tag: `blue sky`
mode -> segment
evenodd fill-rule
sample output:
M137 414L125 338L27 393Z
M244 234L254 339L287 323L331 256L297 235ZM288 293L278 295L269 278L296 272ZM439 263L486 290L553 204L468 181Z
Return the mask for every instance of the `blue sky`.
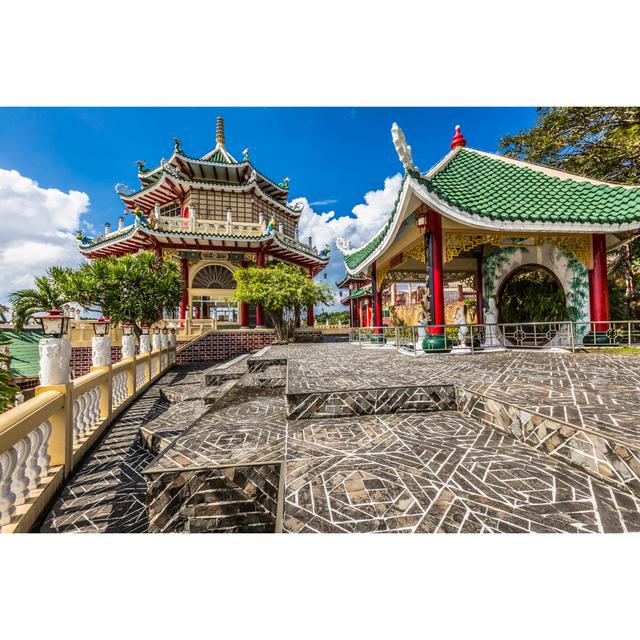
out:
M14 219L11 251L7 247L7 236L0 246L0 278L4 278L2 266L25 270L20 283L45 270L45 258L71 261L73 250L47 252L46 238L30 244L43 224L56 228L57 235L69 235L74 217L86 226L101 230L106 220L115 225L124 208L113 188L119 182L137 187L135 160L144 159L150 167L172 154L172 136L178 136L187 155L201 156L215 146L215 123L218 113L224 116L228 150L239 159L244 148L249 146L252 163L275 181L290 177L290 199L306 198L305 218L320 242L333 240L327 220L354 216L354 207L360 206L360 216L372 226L360 225L361 233L345 224L335 226L355 236L354 246L376 231L373 227L386 215L396 182L387 181L402 170L391 140L390 126L398 121L413 149L414 161L423 172L448 152L455 125L460 124L470 147L496 152L500 137L531 126L536 118L534 108L396 108L274 108L0 108L0 170L15 172L0 185L0 215L4 221ZM28 208L16 195L32 192L47 202L44 210L31 202L34 210L22 232L32 257L37 253L42 259L16 266L19 252L20 218ZM339 276L340 262L334 250L329 279ZM15 188L16 172L29 181ZM37 215L46 209L45 222Z

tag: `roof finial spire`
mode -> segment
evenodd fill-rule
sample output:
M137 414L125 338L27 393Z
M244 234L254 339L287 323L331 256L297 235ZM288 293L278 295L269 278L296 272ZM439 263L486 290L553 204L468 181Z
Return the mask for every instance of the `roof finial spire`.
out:
M455 134L452 140L451 145L451 149L458 147L465 147L467 143L466 139L464 137L461 132L461 128L460 125L455 125Z
M224 122L223 117L219 115L217 118L216 133L216 142L217 146L224 146L225 141L224 130Z

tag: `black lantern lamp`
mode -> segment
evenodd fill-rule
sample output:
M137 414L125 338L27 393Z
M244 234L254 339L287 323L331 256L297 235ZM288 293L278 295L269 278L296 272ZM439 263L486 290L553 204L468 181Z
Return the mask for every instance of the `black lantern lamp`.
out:
M154 327L153 331L155 335L159 335L160 333L160 329L157 325L156 327Z
M148 323L144 323L141 325L141 329L142 335L149 335L150 330L150 326Z
M162 330L162 334L165 336L167 336L169 331L167 327L164 327Z
M428 210L422 206L417 212L416 210L415 218L415 222L416 226L423 235L427 229L428 223Z
M129 323L124 323L121 325L122 331L124 336L128 336L132 335L133 331L133 325Z
M100 337L104 337L109 334L110 326L110 322L108 317L103 316L97 320L92 323L94 332L96 336Z
M60 309L52 308L47 315L40 316L37 318L40 322L45 336L61 338L67 334L70 318L61 313Z

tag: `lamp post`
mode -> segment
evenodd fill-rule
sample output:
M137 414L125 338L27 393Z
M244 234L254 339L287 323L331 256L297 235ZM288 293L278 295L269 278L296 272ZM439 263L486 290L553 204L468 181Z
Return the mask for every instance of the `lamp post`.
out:
M140 353L147 353L151 351L149 331L150 327L148 323L143 323L141 326L142 333L140 337Z
M62 314L60 310L54 308L50 310L48 314L38 317L44 336L39 343L40 369L39 373L41 386L66 384L70 378L71 343L66 337L70 318Z
M111 351L112 341L109 334L110 328L110 323L109 318L103 316L92 323L93 328L95 335L92 339L92 363L94 367L107 366L111 365Z
M136 342L132 324L128 323L123 323L121 326L123 334L121 345L122 353L122 358L131 358L135 357L135 350Z

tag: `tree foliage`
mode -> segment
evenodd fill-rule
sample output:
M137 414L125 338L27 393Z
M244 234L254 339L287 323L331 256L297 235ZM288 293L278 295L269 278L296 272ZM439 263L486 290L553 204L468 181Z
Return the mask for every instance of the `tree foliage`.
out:
M549 273L542 269L520 271L511 276L501 291L499 300L500 320L505 323L536 322L550 321L555 322L569 319L564 293L554 278Z
M501 140L500 147L508 156L554 167L570 172L609 182L640 185L640 107L545 107L538 109L538 117L533 127L513 135L507 135ZM616 304L611 305L611 319L640 318L640 294L636 289L640 271L640 238L636 238L609 254L609 275L610 295L616 296ZM620 298L620 287L625 291Z
M293 265L279 263L274 266L262 268L249 267L237 269L233 275L237 283L235 296L239 301L251 304L261 304L270 317L279 340L290 340L293 336L296 317L299 317L300 311L310 305L327 304L332 303L333 297L330 287L323 283L317 283Z
M36 279L35 288L16 291L9 296L14 312L14 323L17 329L21 329L32 314L55 308L61 308L64 303L76 303L87 309L109 316L113 323L128 322L134 325L135 332L140 336L140 324L151 323L161 318L163 306L172 309L178 306L181 293L181 278L177 264L171 260L165 261L159 260L152 251L118 257L109 257L82 264L77 269L54 267L48 271L47 276Z

